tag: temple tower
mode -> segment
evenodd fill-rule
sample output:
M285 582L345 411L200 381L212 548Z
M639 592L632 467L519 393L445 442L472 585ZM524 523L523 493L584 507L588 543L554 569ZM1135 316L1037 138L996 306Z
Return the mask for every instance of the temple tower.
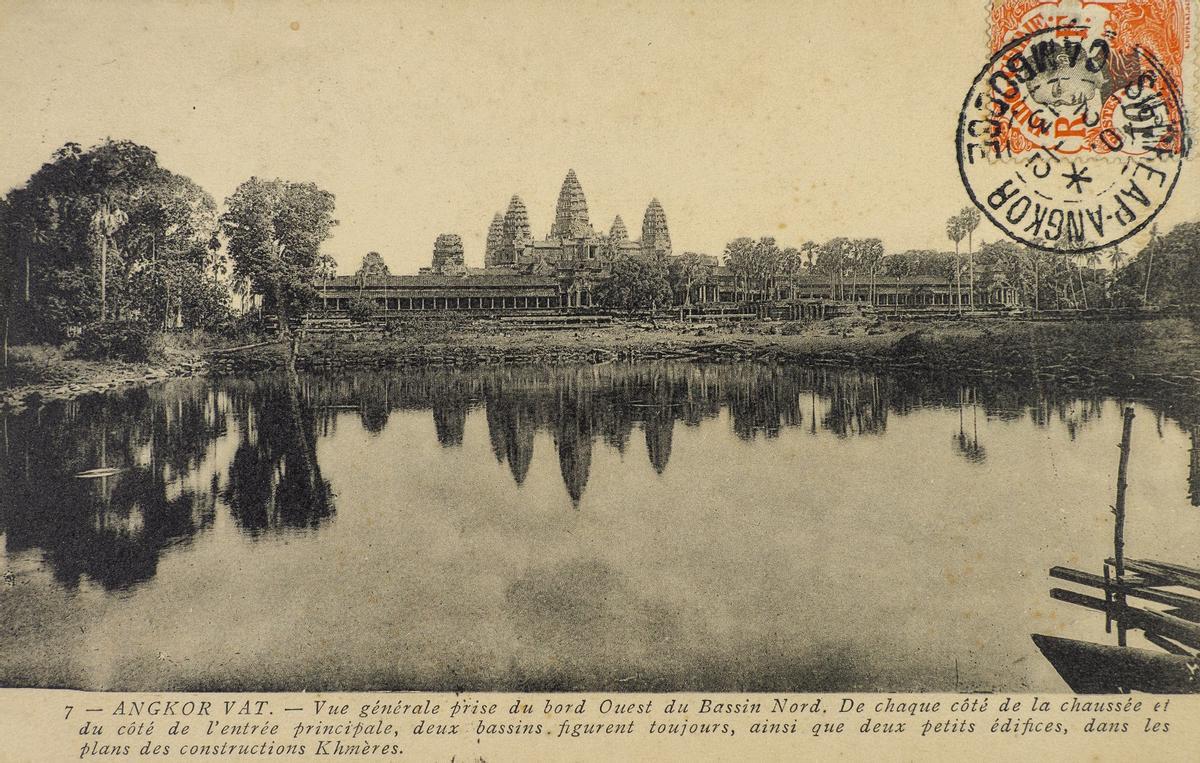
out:
M643 220L641 246L643 254L662 256L669 256L671 252L671 243L665 213L659 201L654 197L647 207Z
M497 211L488 229L484 259L484 268L495 267L498 263L498 259L503 239L503 216Z
M557 202L555 220L550 233L550 238L573 239L585 238L594 235L588 218L587 203L581 186L573 169L570 169L563 182Z
M530 227L526 208L519 196L514 194L511 199L503 220L501 248L499 254L498 265L512 265L516 263L518 257L524 250L525 246L531 239Z
M464 269L464 249L461 237L456 234L440 234L435 241L432 259L432 269L435 273L446 274L461 273Z
M609 237L613 243L621 243L629 240L627 229L619 214L614 219L609 233Z

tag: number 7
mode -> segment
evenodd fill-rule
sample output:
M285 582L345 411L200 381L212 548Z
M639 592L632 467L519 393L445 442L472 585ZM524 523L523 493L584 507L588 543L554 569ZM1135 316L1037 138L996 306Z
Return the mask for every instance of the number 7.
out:
M66 714L64 718L64 720L69 719L70 714L73 709L73 706L65 706L66 708Z

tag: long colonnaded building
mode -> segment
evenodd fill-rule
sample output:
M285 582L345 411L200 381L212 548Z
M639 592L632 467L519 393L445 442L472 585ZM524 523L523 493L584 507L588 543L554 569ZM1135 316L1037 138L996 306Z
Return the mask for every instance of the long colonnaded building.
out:
M640 240L631 240L623 220L617 215L606 233L597 233L590 221L586 198L574 170L569 170L563 182L550 231L543 239L533 239L526 206L518 195L512 195L504 214L496 213L489 226L483 268L467 267L460 235L443 233L435 241L431 265L415 275L390 275L382 277L337 276L320 285L320 303L326 313L347 312L353 299L372 299L384 313L443 310L484 312L570 309L593 307L595 288L607 278L612 260L622 257L674 257L664 207L652 198L643 215ZM911 276L898 279L881 277L871 284L838 285L837 298L886 306L943 306L957 303L950 279L930 276ZM740 299L734 274L707 255L708 275L694 284L688 302L697 306L737 303ZM794 277L786 288L788 298L795 300L835 299L827 278L808 274ZM986 301L1012 304L1016 292L1002 283ZM960 286L960 301L968 301Z

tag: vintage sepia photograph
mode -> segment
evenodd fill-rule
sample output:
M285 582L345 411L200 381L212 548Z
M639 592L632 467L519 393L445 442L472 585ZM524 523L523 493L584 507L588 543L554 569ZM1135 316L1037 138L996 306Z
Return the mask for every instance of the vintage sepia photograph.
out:
M1200 183L1193 160L1197 5L1191 0L940 0L661 2L325 2L0 0L0 194L3 361L0 389L0 688L135 692L572 692L1197 693L1200 689Z

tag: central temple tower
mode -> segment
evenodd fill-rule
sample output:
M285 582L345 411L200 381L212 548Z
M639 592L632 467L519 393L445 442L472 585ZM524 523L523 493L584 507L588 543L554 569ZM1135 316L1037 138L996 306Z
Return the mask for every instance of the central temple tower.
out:
M574 170L570 168L563 182L557 202L555 220L550 232L550 238L569 239L591 238L595 234L589 221L586 198Z
M643 220L641 246L643 254L658 256L671 256L671 242L664 210L657 198L653 198L646 209Z

